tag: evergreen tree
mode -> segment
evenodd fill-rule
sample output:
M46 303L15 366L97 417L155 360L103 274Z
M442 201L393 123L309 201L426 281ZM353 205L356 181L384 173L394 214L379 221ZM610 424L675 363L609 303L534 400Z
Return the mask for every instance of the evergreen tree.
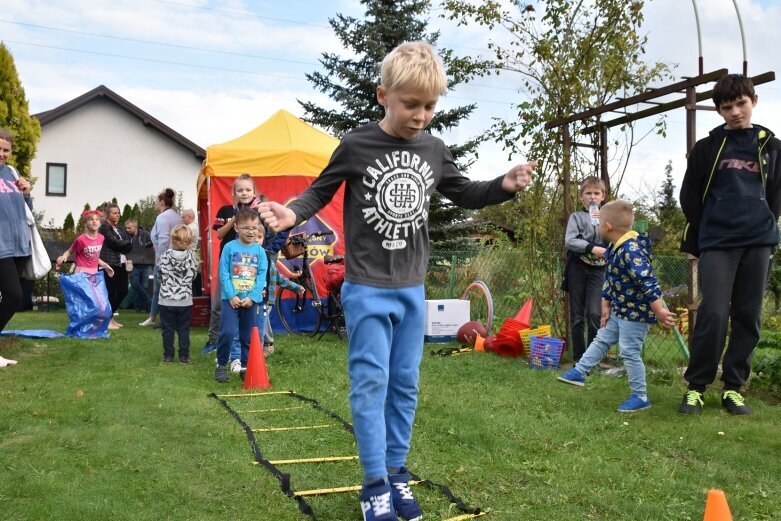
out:
M75 227L75 223L74 220L73 215L70 211L66 216L63 223L63 231L66 232L73 231Z
M125 204L122 211L121 221L124 223L125 222L130 218L131 218L132 212L132 208L129 204Z
M19 79L12 55L4 44L0 42L0 126L9 130L13 136L13 160L9 161L17 168L21 175L29 178L31 163L35 155L36 147L41 135L40 124L38 120L30 116L28 105L24 90Z
M326 73L314 72L305 76L318 89L340 105L340 109L328 109L306 101L298 101L305 111L304 119L325 129L340 138L348 131L369 122L382 120L385 111L376 98L376 89L380 82L379 65L387 53L402 42L424 40L435 46L439 36L437 32L427 33L428 20L424 18L430 9L430 0L360 0L365 7L363 20L338 14L329 21L335 33L346 49L351 49L356 57L343 58L333 53L323 53L320 62ZM435 249L465 249L470 244L463 231L449 232L448 227L467 218L469 214L435 193L430 203L429 226L430 236ZM440 50L451 87L482 73L484 64L458 58L449 49ZM475 105L471 104L436 113L427 131L438 133L455 127L474 110ZM476 138L460 145L448 145L461 169L467 168L474 160L474 152L482 138Z
M83 211L86 211L91 209L90 203L88 201L84 206Z

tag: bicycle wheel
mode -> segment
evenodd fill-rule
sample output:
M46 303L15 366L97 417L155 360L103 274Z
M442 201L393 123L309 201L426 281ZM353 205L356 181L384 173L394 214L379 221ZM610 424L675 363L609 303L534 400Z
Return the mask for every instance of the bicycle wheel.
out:
M314 303L312 293L307 287L303 296L287 288L280 288L277 295L276 306L277 311L280 321L285 329L292 334L299 335L312 336L319 331L322 318L320 311Z
M343 341L347 341L347 332L345 319L343 309L341 305L341 297L340 293L331 291L328 296L328 305L327 312L325 317L328 321L328 330L334 333Z

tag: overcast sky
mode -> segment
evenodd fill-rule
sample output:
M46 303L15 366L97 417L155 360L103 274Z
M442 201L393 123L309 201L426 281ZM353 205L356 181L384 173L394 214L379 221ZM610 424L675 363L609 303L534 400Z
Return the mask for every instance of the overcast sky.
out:
M302 111L295 99L315 101L325 106L332 103L310 87L303 74L319 70L318 57L324 50L346 55L327 22L336 12L360 17L364 12L358 0L307 1L247 0L4 0L0 16L0 36L12 53L33 114L51 109L103 84L203 147L231 140L259 125L281 107L301 117ZM675 64L675 80L697 75L698 51L695 11L690 0L655 0L646 2L644 31L648 34L647 58ZM668 138L647 138L634 149L623 190L629 195L655 188L663 178L666 162L672 159L677 187L685 169L685 111L679 108L667 114ZM497 79L479 79L447 95L440 103L440 109L475 102L478 111L445 140L457 143L484 132L494 117L512 115L512 102L522 100L516 89L520 78L504 75ZM743 57L740 29L733 0L697 0L703 40L704 71L722 68L741 73ZM743 22L750 76L781 68L777 52L781 47L781 7L777 0L736 0ZM441 30L440 44L462 54L486 54L485 43L491 35L479 27L458 28L438 18L441 11L435 8L430 15L431 26ZM781 78L757 88L760 100L753 119L781 134ZM504 172L512 164L497 144L483 145L479 158L468 174L474 179L487 179ZM721 122L716 112L698 112L698 138ZM640 124L635 135L645 134L649 124Z

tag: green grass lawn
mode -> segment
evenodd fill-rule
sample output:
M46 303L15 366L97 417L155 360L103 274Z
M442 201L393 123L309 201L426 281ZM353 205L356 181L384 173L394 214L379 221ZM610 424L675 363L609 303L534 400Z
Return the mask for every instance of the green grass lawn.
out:
M430 357L429 351L442 345L427 345L421 371L421 394L409 465L419 476L447 486L468 505L492 511L486 520L701 520L708 488L724 489L735 520L781 520L781 409L747 393L754 415L732 418L721 409L716 392L707 393L703 415L681 418L676 411L684 389L677 378L650 376L651 409L631 416L614 411L628 394L626 379L594 376L583 389L558 383L552 371L531 371L525 363L478 352L452 357ZM4 520L202 520L211 519L288 521L307 519L265 468L252 464L253 453L241 426L209 393L240 392L238 377L221 387L212 380L213 357L197 353L205 340L205 328L192 330L194 365L163 364L159 331L137 327L144 316L124 311L118 319L127 326L103 341L0 338L0 354L20 363L0 370L0 518ZM274 390L292 390L318 401L324 407L350 421L345 346L331 334L319 341L277 335L277 352L266 361ZM355 455L354 441L343 428L334 428L255 434L264 459ZM226 399L253 428L316 425L335 421L310 407L262 413L244 411L297 406L304 403L284 395ZM356 485L361 481L358 462L347 462L281 466L296 490ZM362 519L355 492L308 499L320 520L347 521ZM65 331L67 317L61 311L17 313L7 329L44 328ZM415 487L428 521L444 519L461 513L435 489Z

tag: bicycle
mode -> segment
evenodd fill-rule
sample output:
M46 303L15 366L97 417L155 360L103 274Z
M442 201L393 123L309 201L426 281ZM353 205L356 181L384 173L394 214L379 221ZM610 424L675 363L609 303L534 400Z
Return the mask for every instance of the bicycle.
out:
M343 309L341 305L340 287L328 292L326 305L320 296L308 260L309 256L307 245L316 238L332 235L332 231L314 233L307 235L302 233L289 236L288 241L283 249L283 254L288 260L301 257L301 265L295 264L291 270L298 275L290 278L305 289L303 295L289 289L280 287L277 295L276 308L279 319L285 329L292 334L306 336L313 336L320 332L319 340L328 331L335 333L341 340L346 341L347 335ZM343 255L326 255L323 261L327 264L344 263ZM322 320L327 321L327 327L321 331Z

